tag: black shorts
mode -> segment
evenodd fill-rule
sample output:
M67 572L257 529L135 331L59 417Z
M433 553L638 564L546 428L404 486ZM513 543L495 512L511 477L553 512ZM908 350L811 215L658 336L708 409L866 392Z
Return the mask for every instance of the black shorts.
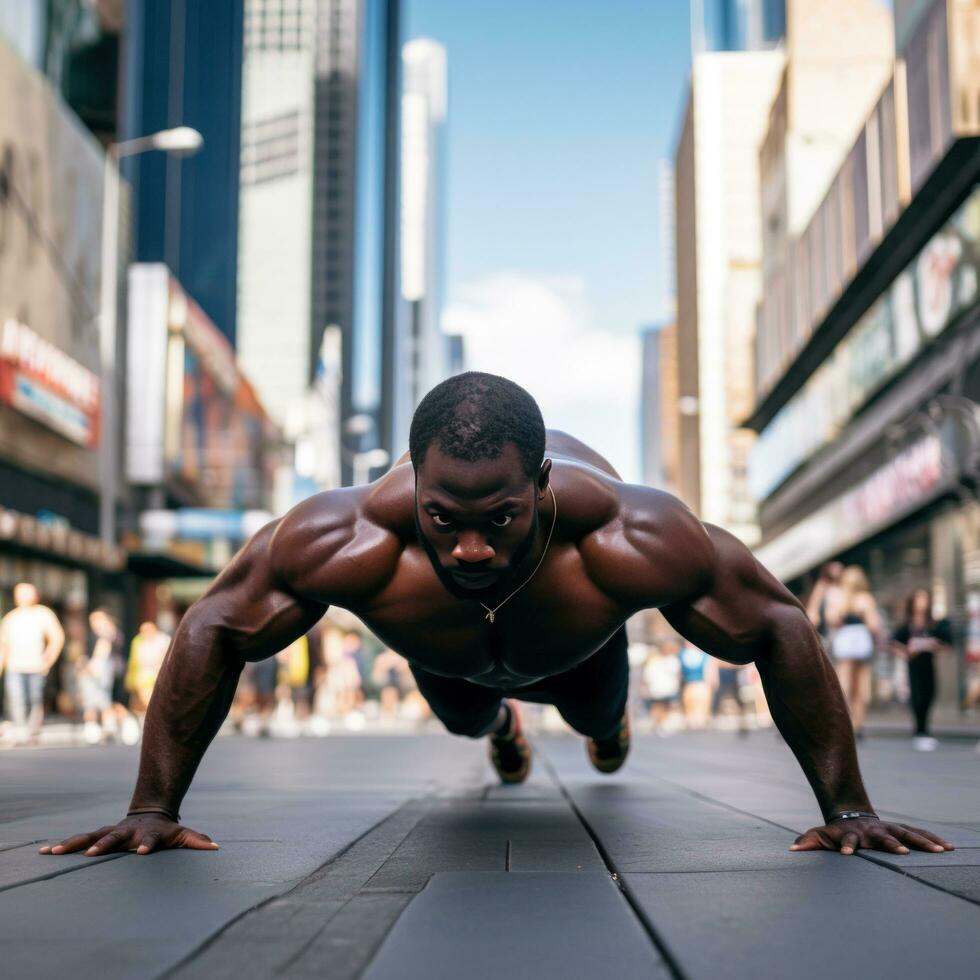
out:
M434 713L451 733L476 737L487 734L498 714L502 697L510 697L525 701L554 705L568 724L578 733L600 740L611 738L617 733L626 708L629 680L626 626L617 630L604 646L583 662L565 672L547 677L532 684L507 690L488 687L460 678L443 677L410 664L419 689Z

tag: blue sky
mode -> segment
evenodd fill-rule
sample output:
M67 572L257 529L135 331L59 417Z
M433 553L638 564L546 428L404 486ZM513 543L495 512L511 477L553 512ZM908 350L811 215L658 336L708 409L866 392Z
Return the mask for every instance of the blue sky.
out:
M656 320L661 307L657 181L658 160L672 155L690 61L688 8L682 0L475 0L407 0L406 37L430 36L446 46L450 73L447 258L447 325L465 332L475 366L508 374L529 387L540 400L549 424L571 429L605 451L628 479L637 477L638 327Z

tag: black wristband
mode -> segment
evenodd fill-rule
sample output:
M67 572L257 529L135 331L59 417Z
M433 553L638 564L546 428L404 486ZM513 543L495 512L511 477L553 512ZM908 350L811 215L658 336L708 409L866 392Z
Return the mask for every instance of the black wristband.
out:
M180 823L180 818L179 813L164 807L157 806L142 807L132 808L127 812L127 816L135 816L147 814L154 814L163 815L175 823Z
M843 821L859 819L872 819L877 820L881 819L875 813L860 811L845 811L830 818L827 823L843 820Z

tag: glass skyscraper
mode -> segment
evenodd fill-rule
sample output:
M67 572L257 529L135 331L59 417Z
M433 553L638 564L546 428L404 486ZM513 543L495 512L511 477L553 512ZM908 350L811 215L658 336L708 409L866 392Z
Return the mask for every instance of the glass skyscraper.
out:
M760 50L774 46L784 37L786 29L786 0L692 0L691 7L692 31L692 46L695 53L706 51L739 51Z

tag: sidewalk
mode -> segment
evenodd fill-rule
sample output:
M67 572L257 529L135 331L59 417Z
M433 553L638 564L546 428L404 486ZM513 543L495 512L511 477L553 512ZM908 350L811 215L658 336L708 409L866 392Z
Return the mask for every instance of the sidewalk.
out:
M930 725L933 735L940 739L949 738L959 738L980 741L980 712L962 713L953 708L938 708L933 712ZM872 711L867 718L865 727L869 733L878 736L894 736L911 738L913 730L913 721L907 708L895 705L889 708Z
M859 749L874 800L884 816L930 827L959 845L954 853L901 856L787 852L795 835L818 821L815 804L790 753L770 731L745 736L717 733L638 738L629 764L615 777L600 777L587 765L581 738L538 736L531 780L519 788L494 785L482 743L438 735L281 740L222 738L214 744L184 805L184 821L221 842L220 851L61 858L37 855L37 843L117 820L131 789L138 750L111 745L97 752L12 750L2 756L4 794L0 812L0 942L10 976L134 978L366 977L371 980L654 977L817 978L862 976L967 978L976 976L980 905L980 760L966 742L950 742L931 754L914 753L895 739L871 739Z

